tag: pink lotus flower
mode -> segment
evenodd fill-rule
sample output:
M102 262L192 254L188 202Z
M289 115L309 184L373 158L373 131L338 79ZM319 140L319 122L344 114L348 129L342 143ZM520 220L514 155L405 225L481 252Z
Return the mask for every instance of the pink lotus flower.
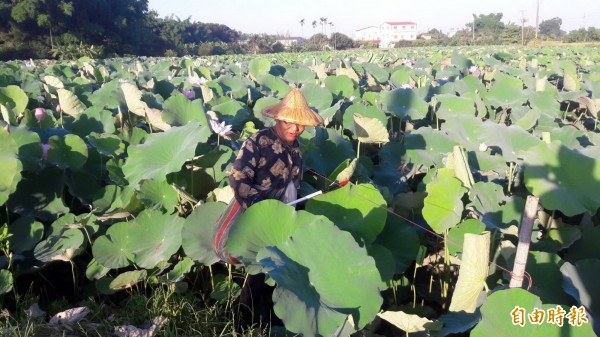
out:
M190 90L184 89L182 92L188 99L193 100L195 97L195 92L192 90Z
M212 120L209 120L210 125L214 133L216 133L219 135L224 137L229 135L232 134L232 130L231 132L232 126L230 125L225 125L224 121L220 123L217 122L211 119Z
M58 105L57 103L56 108L56 112L60 113L62 109L59 103Z
M48 144L42 144L42 160L47 160L48 149L49 150L50 149L50 145Z
M44 120L45 117L46 119L46 113L44 112L44 108L35 108L35 113L34 115L36 120L37 118L38 122L40 122Z

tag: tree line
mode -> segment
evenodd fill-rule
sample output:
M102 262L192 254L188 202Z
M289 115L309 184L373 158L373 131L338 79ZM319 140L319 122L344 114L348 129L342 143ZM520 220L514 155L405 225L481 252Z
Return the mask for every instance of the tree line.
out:
M156 11L148 10L148 0L0 0L0 60L23 59L73 59L83 56L98 58L130 56L157 56L210 55L256 53L269 53L289 51L339 50L360 47L377 47L373 43L355 41L343 34L334 31L334 24L326 18L310 21L303 19L299 21L303 33L297 44L285 46L279 41L284 38L265 34L245 34L221 24L196 22L172 16L161 18ZM600 30L594 28L580 29L567 34L561 30L562 20L558 18L542 21L537 35L534 27L502 22L502 13L493 13L485 15L473 15L473 21L466 24L464 28L450 34L443 34L438 28L421 35L429 40L401 41L395 46L495 44L527 44L533 41L549 39L567 42L583 42L600 41ZM303 40L305 25L312 25L314 35ZM317 32L318 24L321 29Z

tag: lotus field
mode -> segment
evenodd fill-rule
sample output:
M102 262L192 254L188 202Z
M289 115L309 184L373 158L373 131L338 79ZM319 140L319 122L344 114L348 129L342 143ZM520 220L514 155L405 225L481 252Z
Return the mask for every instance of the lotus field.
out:
M450 49L407 49L195 58L80 59L73 62L12 61L0 66L0 230L0 292L5 299L27 289L18 288L21 275L69 263L75 286L102 298L139 285L185 285L191 272L221 266L212 248L213 225L231 197L227 177L229 166L245 138L274 121L259 114L262 108L278 102L293 87L301 88L310 106L325 119L325 127L308 128L300 138L305 166L319 175L304 175L301 197L348 177L352 184L312 198L297 210L273 199L250 206L229 234L228 249L243 265L225 267L248 274L266 273L268 283L274 285L274 311L289 332L312 336L346 336L358 331L374 334L395 330L399 334L442 336L464 333L473 336L593 336L600 331L600 248L600 49L588 47L529 49L505 47L466 47ZM540 199L522 288L509 288L521 220L528 195ZM230 277L214 277L208 292L239 287Z

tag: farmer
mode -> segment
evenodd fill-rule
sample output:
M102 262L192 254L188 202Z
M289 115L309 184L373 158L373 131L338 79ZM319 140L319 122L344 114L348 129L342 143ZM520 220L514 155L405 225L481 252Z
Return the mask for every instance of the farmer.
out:
M268 107L262 110L262 115L275 119L275 126L258 131L245 141L232 166L228 181L234 192L234 197L217 222L214 242L215 250L223 261L235 264L239 262L225 250L229 229L243 211L252 205L264 199L278 199L286 203L296 200L303 173L303 163L298 138L307 126L317 126L323 123L323 119L316 113L310 109L300 89L292 89L280 103ZM262 323L271 322L272 316L270 294L272 290L264 282L264 274L249 276L240 296L242 319L248 322L258 320Z

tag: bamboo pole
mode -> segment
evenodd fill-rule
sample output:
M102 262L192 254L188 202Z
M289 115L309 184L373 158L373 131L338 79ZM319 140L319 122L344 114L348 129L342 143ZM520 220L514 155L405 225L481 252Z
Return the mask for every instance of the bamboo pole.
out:
M510 288L520 288L522 285L527 261L534 221L537 213L537 209L539 202L539 198L531 195L527 197L527 199L524 212L521 220L521 224L519 232L519 238L511 279L509 285Z

